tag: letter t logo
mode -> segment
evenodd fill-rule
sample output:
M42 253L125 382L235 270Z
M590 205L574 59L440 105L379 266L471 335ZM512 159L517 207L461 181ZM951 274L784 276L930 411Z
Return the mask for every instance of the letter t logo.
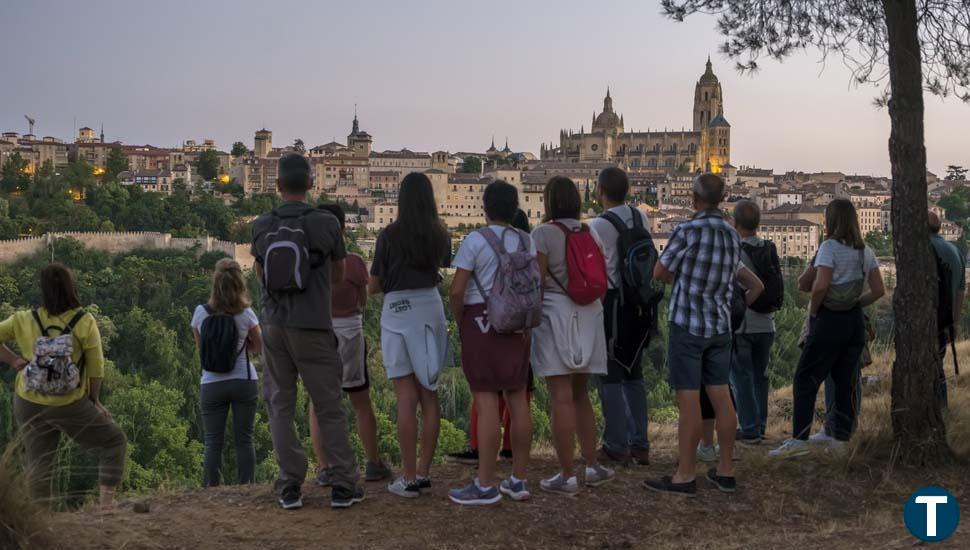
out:
M917 496L914 501L918 504L924 504L927 506L926 513L926 537L933 537L937 536L937 512L936 507L940 504L946 504L948 500L946 496L927 496Z

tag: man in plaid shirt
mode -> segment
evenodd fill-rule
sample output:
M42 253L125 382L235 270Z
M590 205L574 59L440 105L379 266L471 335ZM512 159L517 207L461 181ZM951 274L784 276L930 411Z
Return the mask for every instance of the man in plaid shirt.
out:
M696 449L701 437L700 388L705 388L716 413L718 439L722 448L719 465L707 472L707 479L724 492L734 492L736 486L732 458L737 420L729 391L732 334L731 305L736 282L746 289L745 301L750 305L765 289L758 277L741 263L741 240L718 207L725 194L725 181L715 174L702 174L695 179L693 189L695 215L691 220L676 227L655 269L654 279L666 283L673 283L669 309L668 365L670 386L676 390L679 412L679 465L675 475L643 482L646 489L686 496L695 496Z

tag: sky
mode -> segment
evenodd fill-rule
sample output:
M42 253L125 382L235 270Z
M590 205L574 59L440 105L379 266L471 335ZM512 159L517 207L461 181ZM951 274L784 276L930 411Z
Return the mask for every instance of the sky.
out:
M285 145L300 137L309 146L347 138L356 103L362 128L374 136L374 149L485 151L493 135L497 145L538 154L540 143L557 142L560 128L588 128L593 111L600 111L607 86L611 87L615 109L624 115L627 129L679 129L691 126L693 90L709 54L723 86L725 115L732 125L731 164L787 170L837 170L852 174L888 175L889 115L871 104L880 89L855 86L838 59L821 65L817 51L802 52L783 62L765 61L757 75L739 75L718 49L720 41L712 17L697 15L680 24L662 17L657 0L539 1L402 0L334 1L64 1L0 1L0 131L26 132L25 113L37 119L35 134L71 139L77 126L104 127L106 140L171 147L187 139L214 138L224 151L237 139L252 147L253 133L262 126L273 131L274 146ZM926 97L926 133L929 169L941 175L949 163L970 166L969 105Z

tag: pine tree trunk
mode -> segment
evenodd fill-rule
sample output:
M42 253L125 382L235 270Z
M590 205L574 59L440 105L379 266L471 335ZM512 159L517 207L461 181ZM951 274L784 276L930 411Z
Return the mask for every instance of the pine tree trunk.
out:
M894 298L896 356L892 376L892 422L896 452L903 463L912 466L924 466L942 462L951 458L940 403L935 394L934 385L939 366L936 321L934 304L937 283L936 270L929 240L923 93L921 56L915 0L883 0L889 40L888 61L890 73L891 95L889 106L891 129L889 148L892 170L892 211L893 242L898 278Z

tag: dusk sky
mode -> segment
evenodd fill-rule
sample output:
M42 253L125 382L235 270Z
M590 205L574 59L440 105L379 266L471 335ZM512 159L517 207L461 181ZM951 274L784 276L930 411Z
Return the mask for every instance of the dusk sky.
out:
M724 88L725 116L732 125L732 163L786 170L825 170L888 175L888 114L871 106L878 89L853 87L840 61L832 59L823 69L814 50L780 64L766 60L757 76L737 75L731 62L716 52L719 41L712 18L697 15L682 25L659 16L659 1L636 1L478 2L413 0L269 2L263 1L59 1L0 2L0 131L26 132L25 113L37 118L36 134L72 139L74 126L104 127L107 140L175 147L186 139L214 138L224 151L237 139L252 147L253 132L263 126L273 131L274 146L285 145L300 137L310 146L347 138L356 102L362 128L374 136L374 149L485 151L493 134L500 148L507 135L511 149L538 153L540 143L558 140L560 127L589 127L592 112L601 110L606 86L612 87L615 109L625 116L627 130L690 127L694 85L709 54ZM926 97L929 168L941 175L947 164L970 165L970 105Z

